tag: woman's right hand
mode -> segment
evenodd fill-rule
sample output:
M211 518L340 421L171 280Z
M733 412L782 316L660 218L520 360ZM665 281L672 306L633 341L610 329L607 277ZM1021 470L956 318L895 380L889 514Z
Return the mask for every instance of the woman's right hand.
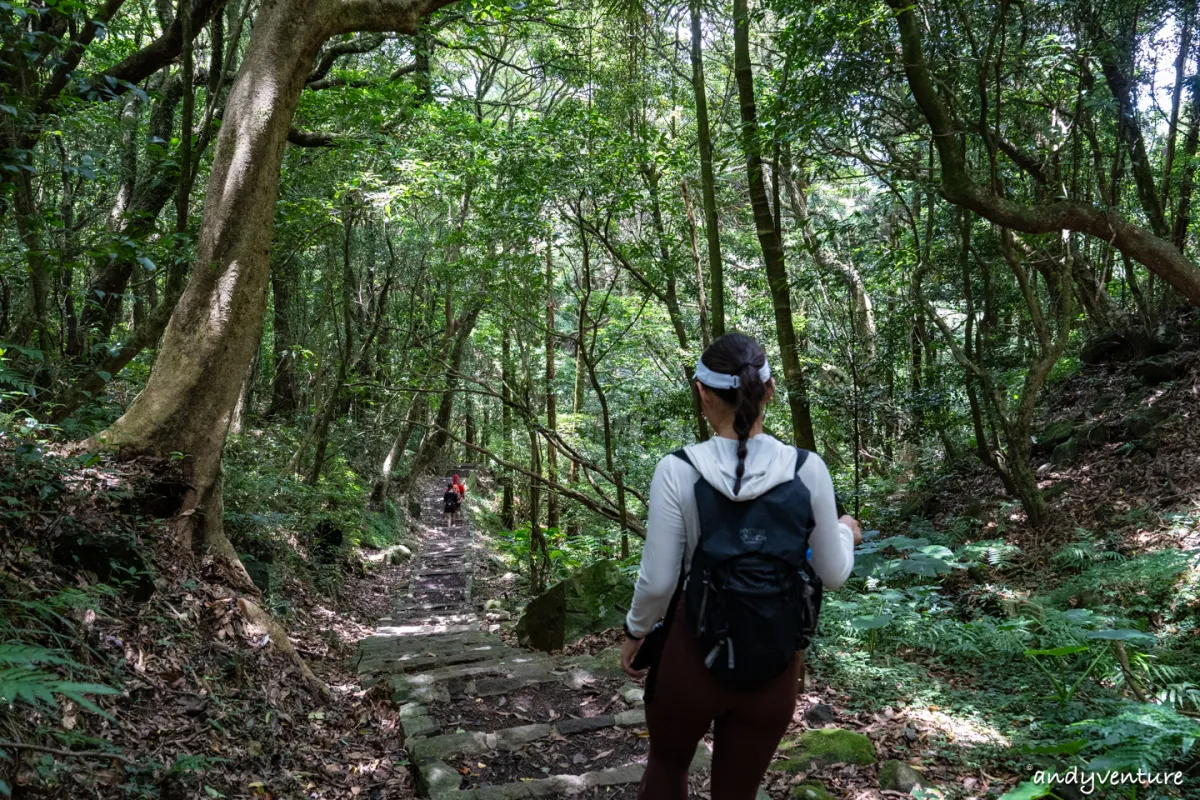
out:
M861 524L855 519L849 515L843 515L839 520L840 523L846 525L853 533L855 546L861 544L862 540Z
M632 663L635 656L643 643L643 639L634 639L626 638L623 642L620 649L621 659L621 666L624 672L632 678L636 679L640 678L645 674L645 670L638 671L633 668Z

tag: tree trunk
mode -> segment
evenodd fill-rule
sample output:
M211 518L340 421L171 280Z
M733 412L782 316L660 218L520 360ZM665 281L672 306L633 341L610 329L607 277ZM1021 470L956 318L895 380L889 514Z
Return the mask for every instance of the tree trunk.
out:
M328 444L328 432L334 415L338 409L338 403L351 366L357 367L354 340L356 310L354 300L357 279L352 265L351 254L355 211L348 203L343 209L343 252L342 297L343 323L342 350L337 376L321 412L316 432L316 444L314 460L304 482L315 487L323 470Z
M116 447L123 455L150 454L166 457L175 452L186 453L178 512L170 531L184 546L205 546L236 588L257 593L223 531L220 474L221 454L237 395L262 329L269 275L269 252L283 151L302 88L321 43L335 34L365 29L414 33L421 17L443 4L440 0L278 0L260 6L242 64L229 97L217 139L192 277L171 318L147 385L124 415L86 445Z
M588 239L581 229L581 293L577 317L576 336L575 370L572 409L573 419L572 426L573 432L578 433L579 420L583 412L586 388L586 363L584 352L587 323L587 304L590 293L590 252ZM578 463L572 459L569 470L569 479L572 484L577 480Z
M175 111L183 97L184 87L182 76L177 72L163 80L159 97L151 107L147 136L147 161L140 176L135 175L126 199L124 187L110 215L110 227L133 242L141 242L154 232L157 219L168 201L177 194L180 176L178 159L166 144L173 138ZM106 262L92 278L85 292L82 314L82 329L91 342L85 341L85 351L90 343L107 341L122 311L122 306L131 278L143 268L132 255L121 253ZM136 170L136 161L125 166ZM141 326L143 320L135 320L135 325Z
M707 349L711 341L707 295L698 244L696 220L686 180L681 182L681 191L689 227L689 239L694 269L696 274L698 311L702 343L703 348Z
M388 496L391 474L403 455L418 423L425 413L427 395L422 392L416 392L406 415L403 427L399 431L381 465L379 474L373 486L370 503L373 508L382 508Z
M546 246L546 304L545 377L547 429L552 434L557 434L557 394L555 388L556 369L555 358L555 341L556 331L553 264L551 246L549 241ZM557 451L553 441L547 438L547 477L550 483L557 483ZM547 497L547 528L552 530L560 527L557 496L550 492Z
M510 334L506 324L502 331L502 378L501 397L502 401L501 424L501 433L502 441L501 452L506 462L512 462L512 386L513 378L511 366L511 353ZM515 527L513 476L511 470L506 468L501 479L502 490L501 522L505 530L512 531Z
M466 444L464 450L463 459L464 463L469 463L473 452L473 448L476 443L477 435L477 431L476 420L474 410L474 400L471 394L467 394L464 398L464 437Z
M1191 219L1190 210L1192 195L1194 190L1195 158L1200 140L1200 75L1192 77L1189 87L1190 101L1189 123L1185 143L1184 173L1181 179L1173 226L1172 241L1181 253L1185 251Z
M258 359L256 354L246 375L239 392L230 426L230 433L237 435L243 432L253 401L253 384L256 376Z
M541 476L541 448L536 430L530 426L528 433L530 448L530 469L529 494L530 516L530 550L529 554L531 583L535 593L539 594L545 590L549 571L549 553L548 544L539 519L542 489Z
M662 296L672 323L681 352L686 354L689 350L689 342L678 298L675 270L668 246L668 239L662 214L659 187L661 177L652 165L643 169L651 201L651 217L658 241L662 268L667 277L667 287ZM708 439L708 430L698 395L695 391L689 393L692 401L697 440L702 442ZM685 363L682 367L683 381L690 386L691 371Z
M25 250L26 270L28 277L25 305L18 319L14 338L18 344L27 344L37 333L37 346L48 360L53 355L53 337L50 329L48 312L50 281L45 249L41 239L38 209L34 198L32 180L28 172L21 170L14 187L15 203L15 220L18 236Z
M789 286L782 243L768 200L762 167L749 45L748 0L734 0L734 69L741 110L743 148L745 152L749 193L772 298L788 402L791 412L794 443L806 449L815 450L816 446L805 380L799 361L796 335L792 315Z
M298 343L292 325L294 313L292 287L293 276L288 268L290 261L273 264L271 270L271 284L273 299L273 336L272 349L274 372L272 382L272 399L266 416L294 414L299 406L299 390L296 374L296 352Z
M712 158L712 146L703 69L702 30L701 8L698 0L692 0L690 5L691 23L691 47L692 78L696 109L696 119L701 165L702 200L711 284L711 337L716 338L725 333L724 282Z
M401 493L406 494L410 492L416 480L435 460L448 440L449 428L453 415L454 400L457 393L458 376L470 337L481 309L477 304L467 308L459 318L454 321L454 338L448 355L445 380L433 426L414 455L408 470L399 487Z

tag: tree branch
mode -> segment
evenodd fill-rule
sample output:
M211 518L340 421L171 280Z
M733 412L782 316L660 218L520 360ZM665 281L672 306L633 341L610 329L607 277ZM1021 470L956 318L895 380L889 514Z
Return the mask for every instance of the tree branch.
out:
M440 9L453 4L456 0L331 0L330 35L359 31L394 32L409 35L417 34L422 20Z
M920 26L909 0L887 0L895 12L899 28L905 73L912 93L931 129L942 168L941 194L947 201L975 212L994 223L1026 233L1041 234L1067 230L1083 233L1104 240L1164 279L1194 305L1200 306L1200 269L1171 243L1136 225L1110 210L1071 200L1026 205L1012 201L974 183L967 171L959 134L953 126L951 116L933 84L922 50Z
M301 131L295 128L291 128L288 134L287 141L296 146L308 148L338 147L344 138L330 132L317 132Z
M128 56L116 65L92 76L86 84L91 88L103 87L107 99L123 94L130 84L136 84L163 68L181 53L183 44L182 21L177 18L161 36L146 46ZM191 5L191 19L190 30L197 35L225 5L226 0L196 0Z
M328 75L339 58L348 55L364 54L375 50L382 46L388 38L382 34L371 34L357 37L349 41L336 43L328 47L325 52L321 55L317 64L306 80L306 84L311 84L324 78Z
M404 76L414 73L418 70L418 65L415 61L397 68L385 78L350 79L344 78L325 78L307 83L306 90L319 91L338 87L365 88L377 86L383 83L395 81Z

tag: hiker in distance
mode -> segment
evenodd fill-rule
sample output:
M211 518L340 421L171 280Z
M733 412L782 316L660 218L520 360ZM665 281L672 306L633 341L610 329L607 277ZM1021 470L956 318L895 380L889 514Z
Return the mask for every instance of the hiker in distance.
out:
M448 528L454 526L460 507L462 497L456 487L455 483L451 482L445 490L443 497L444 511L446 518Z
M705 416L718 436L668 455L658 463L651 486L647 534L633 601L626 620L621 666L634 678L649 670L644 691L651 750L638 795L639 800L687 800L687 773L699 741L713 723L712 800L752 800L794 712L804 650L815 631L822 587L839 588L852 571L854 545L861 541L860 525L848 515L838 519L833 485L827 467L816 454L784 444L761 431L765 408L775 391L764 349L748 336L732 332L714 341L702 354L694 376Z

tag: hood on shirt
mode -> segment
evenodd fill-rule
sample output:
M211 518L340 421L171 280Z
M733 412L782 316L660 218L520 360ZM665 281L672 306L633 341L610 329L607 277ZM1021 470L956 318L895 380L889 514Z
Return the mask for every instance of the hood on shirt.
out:
M758 497L778 485L791 480L795 473L797 450L766 434L761 434L748 440L742 484L736 496L733 491L736 477L738 441L715 436L703 443L688 446L685 450L694 465L706 482L732 500L743 501Z

